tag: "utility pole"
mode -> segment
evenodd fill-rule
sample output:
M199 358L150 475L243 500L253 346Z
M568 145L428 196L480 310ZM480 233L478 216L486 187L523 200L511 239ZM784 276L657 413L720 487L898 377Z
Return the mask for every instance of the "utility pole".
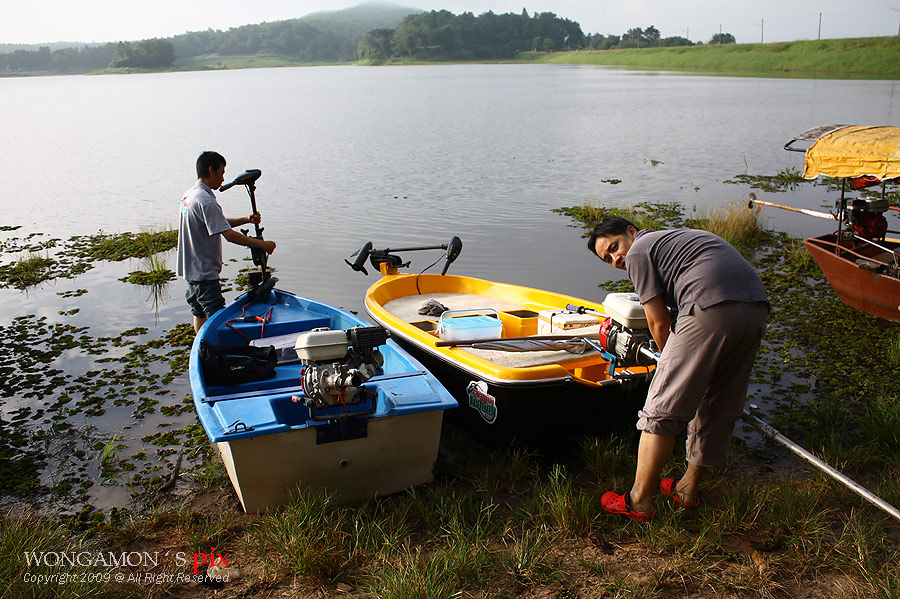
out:
M895 8L891 8L891 10L893 10L897 12L900 12L900 9ZM898 26L898 37L900 37L900 26Z
M761 19L761 38L760 42L761 44L764 43L764 21L765 20Z
M822 18L822 14L820 11L819 15L818 30L818 35L817 39L820 40L821 38L821 28Z

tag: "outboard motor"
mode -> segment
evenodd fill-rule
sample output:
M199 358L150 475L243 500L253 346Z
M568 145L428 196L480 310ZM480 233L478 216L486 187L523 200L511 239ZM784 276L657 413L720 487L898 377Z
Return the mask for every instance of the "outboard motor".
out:
M601 325L599 336L599 343L604 350L616 358L619 366L646 366L655 365L659 354L657 347L650 333L646 315L637 295L633 293L610 293L603 302L604 310L608 316Z
M365 388L363 384L382 370L383 358L377 348L387 341L387 331L381 327L358 327L346 330L316 330L299 335L295 344L296 353L304 367L301 376L301 384L304 395L303 401L309 410L360 404L372 399L374 408L375 392Z

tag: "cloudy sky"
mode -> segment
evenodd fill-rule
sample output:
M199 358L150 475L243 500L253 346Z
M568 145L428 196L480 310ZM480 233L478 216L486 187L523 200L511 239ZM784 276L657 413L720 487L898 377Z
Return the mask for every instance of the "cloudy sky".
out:
M393 3L428 10L446 9L456 14L467 11L477 14L490 10L496 13L515 12L554 12L559 16L579 22L585 33L620 34L633 27L656 26L664 37L680 35L696 41L706 41L718 31L732 33L738 42L785 41L818 38L821 17L821 38L897 35L900 30L900 0L758 0L746 2L726 0L399 0ZM0 0L0 43L35 43L61 41L98 42L166 37L189 31L228 28L246 24L300 17L320 10L335 10L359 4L361 0L158 0L138 3L119 0L47 0L30 2L19 0Z

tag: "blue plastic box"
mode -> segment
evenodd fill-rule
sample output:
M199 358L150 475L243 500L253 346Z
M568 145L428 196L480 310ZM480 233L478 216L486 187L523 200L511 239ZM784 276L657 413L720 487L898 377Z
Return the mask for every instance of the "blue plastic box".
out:
M498 318L482 315L464 316L442 319L439 331L439 337L443 340L449 341L494 339L502 337L502 323Z

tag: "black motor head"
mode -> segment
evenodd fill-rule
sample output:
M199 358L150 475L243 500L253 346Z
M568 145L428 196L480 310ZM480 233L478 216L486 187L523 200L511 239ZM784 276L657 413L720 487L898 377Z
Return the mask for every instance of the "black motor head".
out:
M459 237L453 236L447 246L447 256L445 264L441 274L445 275L451 263L455 261L461 252L462 248L462 242Z
M221 186L218 190L223 192L236 185L248 185L253 183L262 175L261 170L257 169L249 169L230 182Z

